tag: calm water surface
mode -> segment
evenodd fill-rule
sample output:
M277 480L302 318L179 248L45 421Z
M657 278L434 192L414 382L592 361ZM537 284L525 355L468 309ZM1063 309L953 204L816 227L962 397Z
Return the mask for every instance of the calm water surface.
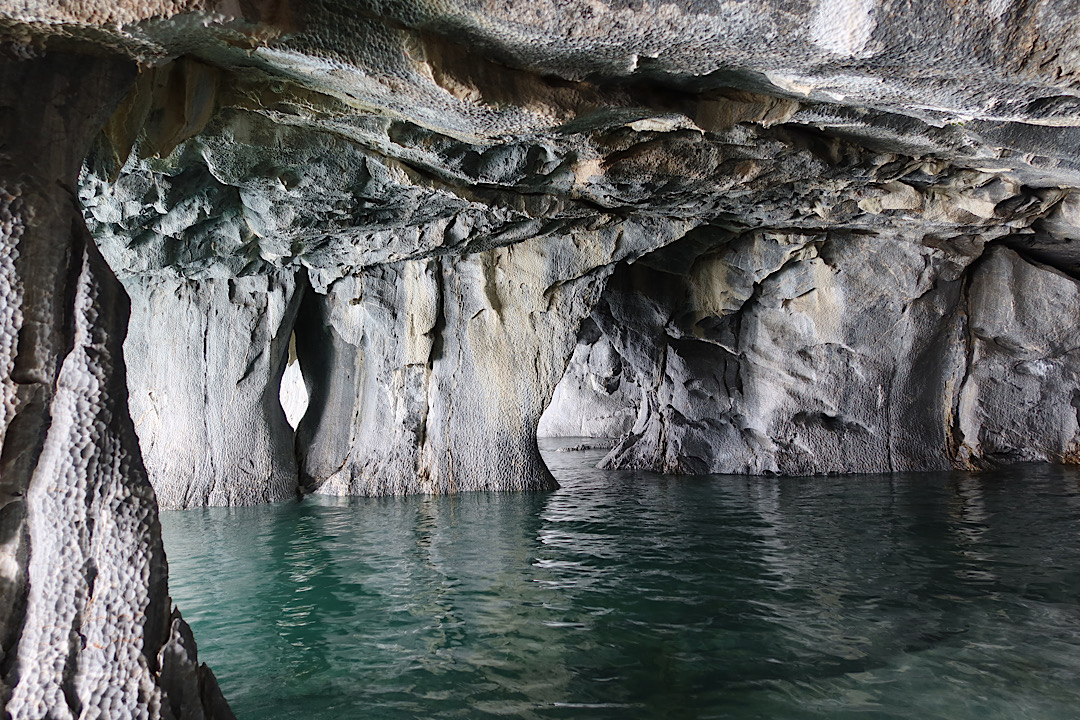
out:
M549 494L468 494L450 498L313 499L270 506L161 513L174 599L196 632L201 659L211 665L240 720L371 718L858 718L1039 719L1080 717L1080 472L1059 468L1028 467L983 475L948 474L786 479L719 476L692 478L594 470L600 451L545 454L563 489Z

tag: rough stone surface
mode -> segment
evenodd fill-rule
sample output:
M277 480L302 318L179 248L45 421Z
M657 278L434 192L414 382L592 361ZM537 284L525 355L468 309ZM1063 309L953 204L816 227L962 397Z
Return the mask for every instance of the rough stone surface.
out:
M634 382L633 374L611 342L590 318L582 323L577 343L566 370L538 424L538 435L544 437L577 437L620 438L628 434L634 426L642 391Z
M373 495L472 490L524 490L556 487L536 449L536 427L574 346L577 325L588 315L615 260L633 250L664 243L667 224L639 226L620 223L566 236L535 239L481 253L377 266L361 275L335 281L324 298L312 295L312 308L297 325L297 349L311 392L309 409L298 429L298 447L305 484L321 493Z
M1080 337L1075 319L1080 315L1080 282L1054 268L1026 260L1010 249L996 248L985 256L972 274L967 293L967 323L965 375L959 386L956 417L958 461L978 466L985 463L1026 461L1077 463L1080 439L1077 412L1080 407Z
M610 467L642 467L682 473L722 472L799 474L942 469L1021 461L1072 462L1078 437L1072 403L1076 375L1071 322L1078 282L1058 270L1028 261L1002 245L984 251L978 244L933 249L897 238L831 232L821 236L755 233L734 239L721 250L695 259L690 273L676 278L653 266L617 273L593 315L622 357L633 358L634 379L646 392L635 427L603 462ZM671 258L657 258L657 265L670 268Z
M205 704L201 694L214 698L214 688L204 684L197 695L170 694L156 655L167 639L170 602L154 492L146 476L128 409L122 349L128 305L124 292L85 230L74 194L79 168L93 137L134 76L134 66L126 61L33 52L0 57L0 243L5 251L0 267L4 408L0 465L2 551L0 555L0 638L3 642L1 699L10 718L173 718L162 704L183 709Z
M1025 155L995 153L951 126L937 129L910 118L880 124L865 112L732 90L680 100L688 116L593 115L559 131L496 139L454 138L394 117L354 113L331 98L249 77L227 86L208 67L187 59L137 86L118 117L145 116L142 131L124 134L117 119L86 165L79 191L93 232L124 282L147 288L293 271L305 275L324 309L310 313L299 350L315 408L301 427L298 449L305 486L326 492L395 493L500 486L492 480L460 481L426 445L469 448L469 457L482 457L479 445L531 447L533 420L454 425L452 403L434 401L443 391L428 391L436 361L411 358L416 330L447 297L476 293L470 273L455 274L416 294L404 277L433 278L460 258L480 258L520 245L543 248L553 273L561 273L560 239L607 232L614 250L573 260L574 273L602 276L663 245L681 239L663 281L688 284L701 312L694 322L721 324L757 302L755 286L775 273L825 275L814 249L825 237L876 238L843 268L844 304L832 309L835 339L778 344L772 353L797 353L817 344L846 344L871 356L883 348L860 349L863 327L900 322L893 310L929 289L919 286L960 271L990 243L1006 244L1065 266L1072 198L1061 186L1072 176L1066 164L1034 166ZM940 432L918 431L905 440L839 441L826 428L792 432L784 420L760 419L750 429L763 435L756 450L700 437L695 443L731 450L726 462L714 463L689 444L649 450L637 429L610 462L686 472L722 467L747 472L802 472L941 467L951 461ZM627 390L619 398L598 390L599 376L577 362L556 396L552 414L567 417L558 432L621 433L634 417L660 442L657 416L675 408L666 397L650 399L653 369L624 375ZM562 364L562 342L577 333L578 315L546 320L561 329L550 347L526 338L518 349L543 366ZM284 437L252 413L230 413L221 419L230 437ZM656 363L655 351L611 341L596 351L630 368ZM510 469L489 471L507 487L544 487L550 480L516 480L515 462L533 468L525 449L496 454ZM677 410L688 423L746 410L725 408L724 386L704 394L713 407ZM155 87L209 83L216 111L188 90L179 110ZM795 402L790 416L817 427L841 397L817 404ZM791 396L810 397L819 382L850 383L849 376L836 369L817 373ZM936 342L928 320L918 319L899 345ZM708 386L707 362L694 360L678 383ZM887 286L907 266L888 303L859 296L877 290L883 272ZM781 360L748 353L749 372L765 377ZM506 372L477 368L455 375L460 388ZM768 383L791 383L802 374L795 354ZM259 397L279 396L276 373L255 376ZM891 359L869 359L882 386L893 386ZM628 312L603 334L616 338L641 321ZM189 488L159 493L168 506L185 506ZM884 436L907 437L899 415L885 423ZM459 322L439 331L452 345L468 324ZM755 249L744 247L756 231L776 236ZM198 128L162 120L170 112L202 123ZM154 313L136 311L133 327L154 323ZM528 390L536 398L549 393L546 380ZM263 449L241 443L237 452L263 456ZM179 481L157 474L153 480L160 489ZM389 433L371 423L395 416ZM497 345L505 333L501 325L489 328ZM518 270L521 285L535 282L527 270ZM830 250L855 245L834 238ZM478 344L460 341L467 357ZM698 329L672 330L696 338ZM448 427L446 440L430 429ZM752 400L768 415L768 401Z
M6 67L48 66L62 49L139 59L143 70L98 88L94 60L60 66L33 81L41 104L17 105L30 75L5 76L0 107L0 440L0 636L9 712L20 716L219 716L212 676L197 667L190 633L168 619L153 510L122 395L120 291L83 238L72 195L103 255L134 299L127 355L134 422L160 502L171 507L268 501L307 491L371 494L552 487L536 449L535 432L620 436L605 465L677 472L809 473L980 467L1014 461L1077 462L1078 421L1074 322L1080 302L1080 19L1071 0L996 1L822 0L816 3L583 0L494 3L475 0L14 2L0 0L0 54ZM63 644L67 626L86 620L86 636L103 637L112 622L83 612L96 594L121 610L149 603L144 625L115 627L143 643L141 653ZM280 390L293 332L309 405L294 438L283 409L300 392ZM127 96L108 120L102 115L128 83Z

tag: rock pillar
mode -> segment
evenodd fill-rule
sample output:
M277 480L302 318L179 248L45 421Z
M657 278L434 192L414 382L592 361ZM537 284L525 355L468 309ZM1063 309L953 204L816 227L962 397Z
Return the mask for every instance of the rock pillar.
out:
M123 281L132 299L132 321L125 348L129 359L131 410L152 482L162 508L245 505L277 501L297 496L297 477L293 435L279 401L279 386L288 358L289 339L300 295L292 271L274 271L256 276L200 280L129 277Z
M333 283L325 297L313 297L297 324L297 352L311 391L309 408L298 429L302 479L319 493L372 495L490 490L550 489L556 486L536 447L536 427L575 345L578 325L590 313L609 271L595 256L611 257L616 233L597 243L596 236L539 239L469 255L418 260L371 268Z
M127 62L6 47L0 63L0 332L0 386L3 400L0 465L0 631L5 712L14 720L48 718L174 718L174 708L188 717L230 717L208 671L188 690L164 691L174 670L162 673L162 657L177 655L177 641L169 636L186 626L170 613L166 567L154 494L147 480L128 410L122 347L128 311L127 297L86 233L73 190L89 142L134 77L136 68ZM196 667L193 642L170 667Z

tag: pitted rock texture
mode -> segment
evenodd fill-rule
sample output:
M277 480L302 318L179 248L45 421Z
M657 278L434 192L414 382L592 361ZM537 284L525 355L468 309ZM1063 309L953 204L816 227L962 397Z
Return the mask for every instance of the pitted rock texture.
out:
M158 654L169 641L170 599L155 496L145 471L128 409L122 347L128 314L128 299L86 231L74 194L80 164L93 138L135 75L135 67L127 61L50 53L42 57L0 58L0 118L9 119L17 107L20 122L0 122L0 243L5 247L0 298L5 401L0 466L2 551L0 558L0 635L2 642L2 698L6 715L14 720L50 718L128 718L231 717L215 684L200 681L197 687L167 689L172 671L163 669Z
M1071 0L952 2L889 0L706 2L406 0L135 0L52 3L0 0L0 364L4 422L0 460L0 624L6 709L15 717L228 717L210 673L197 667L190 633L169 615L155 511L134 435L142 437L157 498L169 506L272 501L295 491L373 494L552 487L534 444L542 410L554 395L548 428L622 435L605 464L677 472L805 473L947 468L1029 460L1077 462L1076 278L1080 272L1080 19ZM292 334L311 402L294 439L277 399ZM99 249L134 298L129 353L134 429L126 411L121 290L83 235L74 195ZM103 641L112 631L133 641L121 649ZM140 74L103 56L138 59ZM90 612L100 601L123 618Z

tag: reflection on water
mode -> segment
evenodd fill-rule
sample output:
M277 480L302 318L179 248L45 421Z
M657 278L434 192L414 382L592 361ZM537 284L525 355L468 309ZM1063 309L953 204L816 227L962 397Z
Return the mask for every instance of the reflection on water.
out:
M270 506L161 513L174 597L199 639L201 659L211 665L241 720L364 718L846 718L1076 718L1080 697L1080 472L1061 468L1028 467L981 475L950 474L791 479L721 476L686 478L593 469L601 452L545 453L563 489L549 494L467 494L444 498L308 499Z

